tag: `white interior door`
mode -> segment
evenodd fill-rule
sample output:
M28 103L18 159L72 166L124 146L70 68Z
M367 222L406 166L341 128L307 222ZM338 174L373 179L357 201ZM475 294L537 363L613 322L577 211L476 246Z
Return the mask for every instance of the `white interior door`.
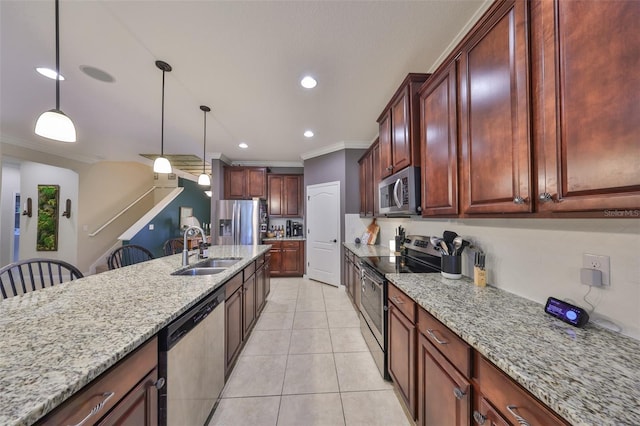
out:
M336 286L340 285L340 181L307 186L307 201L306 205L307 219L307 274L308 278Z

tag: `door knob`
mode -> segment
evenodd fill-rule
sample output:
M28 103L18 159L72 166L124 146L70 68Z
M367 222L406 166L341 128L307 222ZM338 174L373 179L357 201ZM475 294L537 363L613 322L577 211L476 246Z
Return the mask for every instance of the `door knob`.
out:
M332 241L333 243L337 243L337 239L333 239Z

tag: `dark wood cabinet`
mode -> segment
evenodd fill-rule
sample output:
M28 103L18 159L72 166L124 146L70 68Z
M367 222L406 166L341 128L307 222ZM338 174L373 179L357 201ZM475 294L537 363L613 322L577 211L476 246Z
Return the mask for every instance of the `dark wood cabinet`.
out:
M388 323L389 355L388 364L389 372L412 417L416 419L416 371L415 358L416 350L415 346L416 338L416 333L415 318L410 319L405 316L397 305L393 303L390 293L390 302L388 305ZM408 298L405 298L407 302L413 304Z
M355 308L358 313L360 308L361 293L360 268L358 263L359 259L354 253L347 249L345 249L344 266L344 278L343 282L348 296Z
M449 65L433 75L420 91L421 121L421 138L422 212L423 217L443 215L452 216L459 214L458 203L458 183L457 82L457 73L456 62L452 61Z
M266 168L259 167L226 166L224 169L224 199L236 199L267 198L267 173Z
M269 174L267 177L268 198L267 196L268 206L268 215L271 217L290 217L294 218L303 217L304 206L303 199L303 175L277 174Z
M636 209L640 207L640 67L640 33L637 26L640 21L640 2L633 0L609 1L561 1L539 0L531 3L534 106L534 136L537 159L537 197L539 211L561 212L597 210L605 218L607 209Z
M243 275L241 271L233 277L225 286L226 299L225 304L225 375L228 376L242 346L244 333L243 324Z
M419 166L420 162L420 122L418 90L430 74L416 74L408 74L378 119L379 127L380 158L379 169L381 179L412 165Z
M270 270L271 276L282 277L304 276L304 241L298 240L283 240L281 241L269 241L268 244L272 245L270 250L271 256L271 266Z
M256 290L256 310L258 313L261 312L265 304L267 296L270 290L269 275L269 261L266 256L260 259L264 261L257 269L255 274Z
M481 395L477 395L473 417L475 423L479 425L488 426L511 426L487 400Z
M379 179L377 169L378 171L377 159L379 155L379 143L377 139L372 146L367 150L359 160L359 175L360 181L359 185L360 189L360 217L371 217L376 215L378 211L377 204L377 196Z
M490 213L513 213L534 211L531 196L531 175L530 100L528 2L510 0L497 2L483 19L480 25L461 48L458 65L460 110L461 180L462 209L465 214Z
M243 284L243 329L244 337L248 336L249 332L255 323L257 310L256 312L256 277L253 272L249 277L245 276L245 280Z
M158 424L158 390L155 385L158 379L158 370L154 368L135 388L131 390L124 399L120 401L114 409L97 424L101 426L153 426Z

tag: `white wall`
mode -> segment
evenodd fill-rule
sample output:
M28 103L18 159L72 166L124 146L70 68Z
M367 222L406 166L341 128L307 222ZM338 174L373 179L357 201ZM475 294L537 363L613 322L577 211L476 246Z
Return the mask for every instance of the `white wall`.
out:
M79 182L77 173L67 169L27 161L21 163L20 183L21 203L25 203L28 197L32 198L33 213L31 218L22 215L20 225L21 230L20 241L20 260L35 257L43 257L63 260L75 265L77 261L77 222L78 190ZM37 215L38 194L37 189L38 184L56 185L60 187L59 198L58 251L36 251ZM68 198L72 201L71 218L62 217L62 213L65 209L65 203Z
M0 192L0 256L0 267L7 265L13 261L14 232L14 198L15 194L20 192L20 165L4 161L2 164L2 189Z
M611 274L611 286L606 288L592 288L587 300L596 306L592 318L603 325L616 328L603 320L613 321L627 335L640 340L640 219L512 219L427 220L415 219L383 219L377 219L380 226L379 244L386 246L395 234L395 228L400 225L407 229L407 234L442 235L443 230L451 230L469 239L487 253L488 284L543 304L549 295L568 300L582 307L589 308L583 299L590 287L580 284L579 270L582 266L582 254L589 253L610 256ZM355 214L345 218L345 241L352 242L355 237L361 235L371 219L361 219ZM463 256L463 272L470 263Z

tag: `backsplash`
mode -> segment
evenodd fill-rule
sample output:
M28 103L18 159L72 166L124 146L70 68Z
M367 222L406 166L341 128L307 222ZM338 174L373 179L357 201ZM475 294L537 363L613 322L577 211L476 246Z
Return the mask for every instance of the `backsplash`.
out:
M442 235L443 230L451 230L468 239L487 253L487 282L491 285L543 304L550 295L589 309L583 298L590 288L580 283L579 277L583 254L587 253L610 256L611 276L611 287L593 288L586 299L596 307L591 320L611 329L622 328L622 333L640 341L640 221L633 219L469 219L462 220L430 219L393 219L379 218L380 232L377 244L387 246L394 237L396 228L400 225L407 229L407 234ZM345 241L353 242L371 222L371 218L361 218L356 214L347 214L345 218ZM463 273L470 276L469 259L463 255Z

